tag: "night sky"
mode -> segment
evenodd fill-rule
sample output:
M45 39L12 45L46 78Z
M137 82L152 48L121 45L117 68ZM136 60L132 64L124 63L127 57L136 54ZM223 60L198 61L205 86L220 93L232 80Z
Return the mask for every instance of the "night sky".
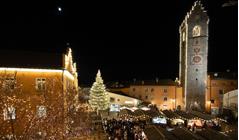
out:
M139 2L131 3L124 3L120 2L108 3L97 2L87 3L74 2L69 0L49 0L47 1L10 3L2 3L1 12L0 33L1 49L14 50L22 50L43 52L60 53L65 52L68 41L73 51L74 59L77 63L80 84L92 84L98 68L101 69L103 78L106 83L110 81L120 80L145 79L155 79L156 76L162 79L168 78L173 79L178 76L179 64L179 34L178 29L186 14L190 9L194 1L192 0L171 0L159 1L160 3ZM202 2L208 13L210 19L209 30L209 57L208 72L226 71L228 69L238 72L238 17L237 6L227 7L222 7L224 1L204 0ZM57 10L61 6L61 11Z

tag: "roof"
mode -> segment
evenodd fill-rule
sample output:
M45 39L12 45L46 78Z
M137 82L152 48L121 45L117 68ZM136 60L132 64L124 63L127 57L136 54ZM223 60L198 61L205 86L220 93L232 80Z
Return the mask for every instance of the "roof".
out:
M192 119L196 117L190 113L182 112L184 111L177 111L179 110L176 111L174 112L183 118L190 119Z
M163 79L161 80L148 80L136 81L131 83L131 87L133 85L151 85L166 86L175 86L176 85L175 81L174 81L170 79Z
M208 114L199 112L197 111L190 111L191 114L196 116L202 119L206 120L210 120L214 118L214 117Z
M128 95L123 92L119 91L107 91L110 93L119 95L131 98L138 100L141 100L139 99L138 99L132 96Z
M133 112L131 110L127 109L122 109L121 111L120 109L119 115L129 115L133 116Z
M175 129L171 131L179 140L205 140L205 139L189 131L184 128L175 128Z
M165 129L159 126L157 126L157 129L161 132L162 132L166 139L167 140L178 140L178 138L171 133Z
M208 74L212 80L213 79L217 80L224 79L230 79L237 80L238 78L238 74L234 72L209 72Z
M148 140L160 140L165 139L165 135L158 129L154 126L148 126L150 127L146 127L144 130L145 135L147 136Z
M131 82L128 81L109 81L111 82L107 82L105 85L110 88L116 88L114 89L120 88L118 89L129 87L129 83Z
M163 110L162 112L169 118L178 118L181 117L177 114L171 111L167 110Z
M165 115L160 113L160 112L155 111L151 110L147 110L149 111L144 111L144 114L152 118L157 117L165 117Z
M19 51L13 50L15 51L5 50L1 50L0 53L0 67L22 68L31 68L54 69L62 69L63 67L63 54L55 53L38 52L26 51Z
M230 140L229 137L222 134L214 130L207 128L209 129L204 129L201 131L196 132L196 134L197 134L208 140Z

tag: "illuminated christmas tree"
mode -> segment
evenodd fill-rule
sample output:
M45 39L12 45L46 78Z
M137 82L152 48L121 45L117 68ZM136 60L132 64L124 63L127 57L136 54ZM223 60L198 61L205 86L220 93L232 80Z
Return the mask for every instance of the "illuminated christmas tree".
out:
M103 80L101 76L100 70L98 70L98 72L96 76L96 80L93 84L90 90L90 96L89 103L92 109L98 112L97 113L97 115L99 110L105 110L109 108L109 98L108 94L105 89L105 85L103 84Z

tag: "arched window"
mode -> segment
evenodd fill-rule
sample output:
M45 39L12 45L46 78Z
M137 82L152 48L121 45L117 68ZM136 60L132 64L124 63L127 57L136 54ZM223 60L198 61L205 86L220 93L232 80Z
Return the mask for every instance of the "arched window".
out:
M197 25L195 26L194 27L192 33L193 37L195 37L200 36L201 32L201 27Z
M186 39L185 32L183 32L182 35L182 40L185 41Z

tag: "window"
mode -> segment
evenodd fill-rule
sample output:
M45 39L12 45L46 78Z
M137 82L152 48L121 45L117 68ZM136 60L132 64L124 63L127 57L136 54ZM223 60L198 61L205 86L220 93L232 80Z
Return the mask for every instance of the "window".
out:
M139 99L143 98L141 97L143 96L139 95Z
M111 97L110 98L110 102L114 102L115 100L115 98Z
M148 96L145 96L145 99L148 99Z
M10 78L6 78L3 84L3 88L8 89L9 89L13 90L15 87L15 82L16 84L15 78L11 77Z
M201 27L197 25L193 28L192 35L194 37L200 36L201 31Z
M212 104L214 103L214 99L212 99L210 100Z
M223 95L221 94L223 94L223 90L219 90L219 94Z
M4 120L8 120L12 119L10 120L16 119L15 108L11 106L12 107L9 107L5 109L4 110L3 112Z
M212 82L212 86L216 86L217 84L214 82Z
M167 93L167 89L164 89L164 93Z
M37 78L36 81L36 89L40 91L45 90L46 90L46 79L44 78Z
M186 40L186 36L184 31L182 35L182 40L185 41Z
M44 106L37 106L37 117L42 118L42 117L46 117L46 107Z
M152 88L151 91L152 92L155 90Z
M117 101L120 101L120 99L117 99Z
M134 88L131 90L136 91L136 89Z
M164 97L164 101L167 101L167 97Z

